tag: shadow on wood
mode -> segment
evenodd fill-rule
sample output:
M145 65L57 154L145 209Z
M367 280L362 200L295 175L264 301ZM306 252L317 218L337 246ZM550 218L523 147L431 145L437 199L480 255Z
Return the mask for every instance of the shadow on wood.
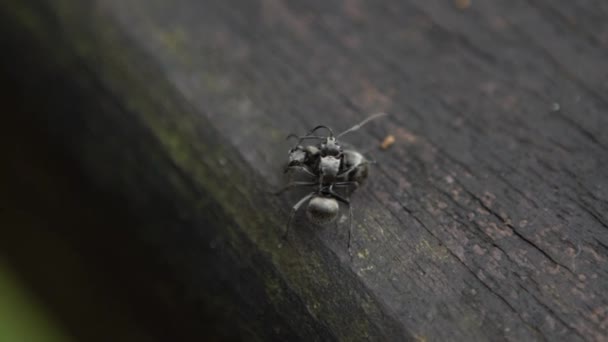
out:
M90 217L109 211L133 224L98 226L78 234L66 228L65 239L78 246L83 259L128 283L122 295L137 294L134 315L142 303L155 302L158 314L168 318L166 327L150 327L151 334L162 336L178 330L187 338L205 337L209 327L199 321L216 318L216 333L223 338L283 340L602 340L607 333L608 184L605 171L608 157L605 70L605 22L588 24L602 12L561 1L537 0L514 5L476 3L463 7L422 1L367 3L357 1L288 3L273 0L224 2L114 0L41 2L36 5L1 5L2 31L5 38L4 75L14 83L19 104L27 113L41 113L35 120L81 180L78 187L97 208ZM319 123L342 129L379 110L391 113L388 119L371 124L348 140L363 150L380 144L388 133L396 137L392 148L371 151L377 162L368 183L353 196L355 212L352 261L346 254L346 228L313 227L304 219L298 219L288 244L280 239L292 198L272 198L265 193L283 184L281 170L289 145L283 140L288 132L304 132Z

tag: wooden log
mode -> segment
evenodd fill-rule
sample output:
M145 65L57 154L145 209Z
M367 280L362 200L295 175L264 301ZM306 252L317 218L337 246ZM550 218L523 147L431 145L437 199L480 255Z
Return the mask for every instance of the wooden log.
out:
M5 73L25 92L24 107L52 109L54 115L39 117L99 198L137 221L123 233L108 226L103 234L129 242L109 254L128 256L128 248L140 248L150 255L147 267L161 266L168 278L154 278L155 287L167 291L158 306L185 319L179 326L192 330L192 336L204 336L196 320L214 312L225 325L220 331L263 340L606 340L608 336L608 137L603 131L608 127L605 60L608 28L605 4L546 0L459 4L429 1L311 1L291 3L276 0L207 2L122 0L88 1L65 0L0 6L8 58L14 57ZM267 193L285 183L281 170L286 158L288 132L304 132L320 123L342 130L379 110L391 113L387 119L371 123L345 140L369 152L377 162L366 185L352 195L355 221L352 260L346 250L346 225L314 227L300 214L287 244L280 237L296 195L276 198ZM396 142L386 150L376 149L389 133ZM157 298L155 289L143 289L145 298ZM145 288L144 276L131 290Z

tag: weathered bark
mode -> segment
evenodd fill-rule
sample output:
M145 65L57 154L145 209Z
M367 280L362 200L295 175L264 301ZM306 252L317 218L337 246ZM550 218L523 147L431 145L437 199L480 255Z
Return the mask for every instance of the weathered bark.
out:
M239 326L241 336L283 340L605 340L608 336L608 188L607 81L608 9L605 3L543 0L474 3L466 9L435 1L311 1L292 3L275 0L217 2L141 0L65 1L1 5L2 23L11 68L4 71L34 102L23 106L32 109L51 108L56 115L42 118L55 142L59 142L93 190L104 200L116 203L137 221L125 233L125 249L136 245L154 256L147 267L161 265L173 277L155 280L166 292L161 308L187 318L186 325L196 337L196 319L213 312ZM288 132L303 132L319 123L342 129L377 111L390 112L390 116L345 139L364 150L377 145L389 133L397 138L390 149L369 152L377 162L367 184L352 196L355 218L352 261L346 252L346 224L321 228L311 226L301 215L287 244L280 240L289 209L298 196L272 198L266 192L283 184L281 169L289 146L283 139ZM145 290L146 298L154 298L155 290ZM121 235L108 226L109 236Z

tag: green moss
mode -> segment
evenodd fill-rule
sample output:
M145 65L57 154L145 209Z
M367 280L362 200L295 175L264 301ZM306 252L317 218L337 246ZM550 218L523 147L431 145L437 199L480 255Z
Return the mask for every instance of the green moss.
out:
M415 246L416 255L418 254L432 257L434 261L438 262L450 260L449 259L450 254L448 249L444 246L435 244L434 246L429 243L426 239L421 238Z
M22 2L13 1L10 5L3 5L2 8L3 10L8 12L19 24L23 26L23 29L34 32L43 32L43 22L38 12L33 9L32 7L27 5Z
M251 204L266 201L253 187L249 170L243 169L243 161L234 159L239 154L225 144L212 129L205 129L206 137L201 139L200 130L210 124L188 107L170 84L149 65L146 57L118 32L115 24L100 11L75 0L64 0L48 3L56 12L65 28L76 27L80 29L67 29L61 38L68 42L70 49L66 51L49 42L48 49L54 52L62 66L70 69L72 61L77 60L93 66L102 83L115 94L129 96L121 101L129 113L135 113L162 145L162 151L151 150L149 155L159 158L166 156L181 170L187 173L193 182L220 205L226 216L234 219L236 226L227 225L225 231L235 250L246 251L249 247L242 239L242 233L280 270L282 279L264 272L258 273L264 280L267 295L276 307L284 307L288 305L281 281L286 278L288 285L304 302L312 316L327 325L343 340L355 340L369 335L373 325L368 318L381 316L379 306L370 299L357 298L355 290L343 291L352 285L316 250L306 250L306 259L291 248L281 246L280 233L268 233L269 229L283 226L285 217L263 213ZM190 58L180 51L188 39L186 32L180 28L165 31L151 28L162 44L178 57L176 63L183 63ZM45 26L27 6L22 6L19 17L38 39L44 39L42 32L52 32L54 28ZM198 76L203 77L208 95L222 97L226 91L235 91L221 86L222 74L199 70ZM195 197L179 175L167 174L174 187L194 208L205 207L205 200ZM140 175L132 169L118 170L127 183L137 184ZM284 140L284 132L269 130L273 139ZM91 142L91 146L85 146L94 156L99 142ZM344 304L356 309L359 302L363 310L344 310ZM249 91L242 84L239 91ZM226 180L240 180L231 183Z
M188 39L184 31L179 28L170 31L162 30L158 32L159 38L165 48L173 52L177 52L181 50L186 43L187 43Z

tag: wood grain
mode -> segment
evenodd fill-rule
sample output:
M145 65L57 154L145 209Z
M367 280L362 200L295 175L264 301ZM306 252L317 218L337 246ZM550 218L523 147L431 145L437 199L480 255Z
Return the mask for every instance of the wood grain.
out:
M278 1L111 0L42 2L38 5L3 5L2 15L12 20L34 51L51 56L36 72L65 79L66 87L52 99L44 88L23 79L18 85L45 95L49 105L69 107L66 89L78 96L75 104L48 126L64 143L92 184L122 198L147 226L132 228L179 276L167 285L172 290L187 289L172 299L179 308L211 296L208 288L229 288L217 307L233 305L225 317L236 317L250 335L263 339L340 340L604 340L608 339L608 134L608 67L608 6L602 1L541 0L497 2L474 1L466 7L445 1ZM288 212L298 195L273 198L265 193L284 184L281 170L289 146L283 139L290 132L303 132L320 123L342 130L378 110L391 114L345 139L377 159L368 183L354 194L355 224L352 261L346 253L346 225L313 228L301 214L287 244L279 240ZM396 141L387 151L376 148L389 133ZM35 65L46 56L31 57L20 65Z

